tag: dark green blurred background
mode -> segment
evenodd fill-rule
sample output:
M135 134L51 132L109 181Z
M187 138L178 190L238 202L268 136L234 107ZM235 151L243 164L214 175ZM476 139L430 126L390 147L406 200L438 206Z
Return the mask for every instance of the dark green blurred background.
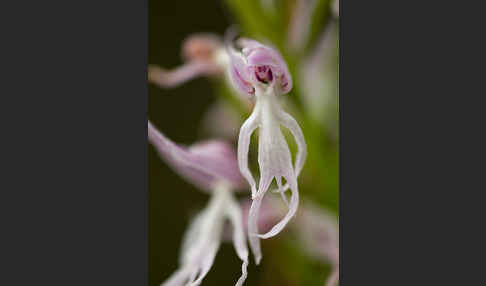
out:
M185 230L192 215L196 211L204 207L209 197L186 182L171 170L157 155L150 145L148 151L149 175L149 285L159 285L177 269L180 244ZM149 0L149 64L155 64L165 68L174 67L182 63L180 52L181 43L186 36L196 32L212 32L222 35L231 22L223 3L219 1L169 1ZM149 84L148 101L149 119L162 131L175 142L190 144L201 138L200 125L202 116L211 103L217 99L210 82L204 78L199 78L177 88L164 90ZM236 255L232 244L223 243L210 272L204 280L202 285L233 285L241 274L241 262ZM258 277L261 270L251 265L249 269L249 275L245 285L257 285Z

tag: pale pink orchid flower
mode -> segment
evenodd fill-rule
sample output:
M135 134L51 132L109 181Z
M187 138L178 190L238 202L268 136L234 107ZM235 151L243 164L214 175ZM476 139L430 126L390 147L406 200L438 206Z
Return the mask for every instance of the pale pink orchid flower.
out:
M298 52L302 50L309 37L312 17L312 15L318 2L317 0L298 0L294 2L294 9L292 9L292 16L291 18L287 36L287 44L289 48L292 52Z
M292 79L286 64L281 55L272 47L263 45L255 40L240 38L234 47L231 41L227 41L226 46L230 59L230 64L227 71L233 85L239 93L255 99L255 106L250 116L241 127L238 142L238 162L241 173L250 184L253 202L250 208L248 221L249 241L255 258L256 264L260 263L262 256L259 238L271 238L281 231L297 211L299 199L297 178L303 167L307 154L307 148L302 131L295 119L283 110L279 101L279 96L288 93L292 88ZM270 185L275 177L279 191L286 202L285 191L290 188L291 196L288 206L289 210L282 220L275 225L270 231L264 234L259 234L257 224L261 202ZM258 161L260 172L260 176L258 189L255 181L248 166L248 154L251 134L259 127ZM287 143L280 129L281 125L290 130L298 146L298 150L295 161L295 165L292 164L292 156ZM282 178L286 180L286 184L282 186Z
M339 227L338 218L333 214L327 210L309 201L304 199L301 206L294 219L289 224L290 231L295 234L304 252L311 258L326 264L330 264L332 268L330 274L326 280L325 286L337 286L339 279ZM258 220L258 228L261 230L269 230L285 213L284 203L272 197L266 197L262 202L262 211ZM252 202L246 200L241 203L243 211L243 217L245 223L247 219L246 215L251 203ZM249 227L244 223L245 230Z
M238 169L235 152L229 144L219 141L209 141L196 144L186 148L177 145L169 139L148 121L148 136L149 140L164 160L185 179L201 189L211 193L211 198L208 204L193 220L185 234L181 249L179 269L161 285L164 286L179 286L188 285L195 286L200 284L211 268L223 237L225 221L229 219L233 230L233 242L237 255L242 261L242 274L235 285L242 286L247 277L248 251L240 206L233 195L233 190L243 187L244 180Z
M338 107L338 42L339 34L337 21L332 20L320 36L315 46L303 60L299 74L303 89L302 98L309 116L318 123L329 128L333 136L337 137L337 121L335 119Z
M337 286L339 279L339 225L338 218L330 212L316 205L310 201L304 201L303 205L292 226L299 238L305 251L312 257L325 263L329 263L332 267L332 271L326 282L326 286Z
M224 66L227 61L223 43L220 38L213 34L205 33L201 33L192 35L185 40L182 46L182 56L184 60L184 64L171 70L164 69L154 65L150 65L148 69L148 77L149 81L163 88L170 88L175 87L183 83L200 76L219 76L223 74Z
M334 0L332 4L332 9L334 17L339 18L339 8L340 4L338 3L341 1L337 0Z

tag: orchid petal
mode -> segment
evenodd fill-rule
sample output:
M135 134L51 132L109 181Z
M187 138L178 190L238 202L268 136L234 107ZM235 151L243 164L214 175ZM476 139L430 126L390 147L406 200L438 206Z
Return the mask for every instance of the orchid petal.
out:
M227 46L226 49L228 53L230 61L228 68L228 74L231 81L236 88L238 92L244 95L254 95L255 90L251 83L251 76L243 59L234 49L233 47Z
M242 52L246 60L246 65L244 60L241 60L240 65L245 65L250 69L245 69L248 71L257 66L270 66L274 74L280 78L279 87L282 93L285 94L289 92L292 88L292 78L285 62L280 53L275 48L270 45L265 45L253 40L244 38L240 38L237 43L243 47ZM252 82L253 87L255 84L255 79L253 74L248 74L245 80ZM232 51L233 56L235 59L237 55L235 51ZM242 67L239 67L240 70L246 70Z
M295 164L295 176L298 177L304 165L307 155L307 147L303 133L300 127L295 119L290 115L281 109L280 109L278 113L279 118L281 123L292 133L297 144L298 150L296 157Z
M219 72L220 68L214 63L210 61L192 61L194 62L189 62L181 66L169 71L156 66L149 66L148 75L148 79L153 83L163 88L170 88L175 87L183 83L195 78L199 76L215 74Z
M257 195L253 200L251 204L249 213L248 218L248 233L250 246L253 253L254 258L257 265L259 264L262 258L262 254L261 249L260 240L257 235L258 235L258 226L259 214L260 206L264 195Z
M197 33L189 36L185 39L182 45L182 55L184 59L188 61L199 60L211 60L216 52L224 47L222 40L219 36L209 33Z
M281 89L282 94L284 94L288 93L292 89L293 85L292 77L291 76L287 66L285 63L284 59L282 57L278 52L276 55L276 61L278 65L278 66L281 70L281 83L279 86Z
M292 193L290 202L289 206L289 210L283 219L273 227L270 231L265 234L261 235L257 235L261 238L266 239L274 236L281 232L286 225L287 225L290 220L295 214L297 210L299 202L299 194L297 188L296 182L293 183L289 185L291 185L291 193Z
M185 268L181 269L180 269L173 273L165 282L160 285L163 286L180 286L185 284L185 283L188 279L189 274L189 270Z
M256 106L254 110L250 116L243 124L240 130L238 144L238 164L240 172L250 185L251 189L252 196L256 195L256 183L249 169L248 164L248 157L251 135L255 130L258 126L259 116Z
M204 161L205 169L215 175L214 176L231 183L234 188L241 188L246 187L246 183L240 172L237 162L237 156L233 146L228 143L223 141L209 140L210 141L205 141L194 144L188 149L193 155L199 157L198 159Z
M277 66L277 64L275 58L275 51L269 50L271 49L261 48L257 48L259 49L254 49L248 54L247 59L248 64L253 65L264 65Z
M248 234L249 238L250 246L254 255L257 266L260 262L262 257L261 249L260 240L258 236L259 231L258 227L260 207L265 193L269 186L271 182L271 177L265 176L260 179L259 186L259 190L255 198L253 198L248 217Z
M205 211L202 212L195 216L193 219L184 235L182 243L180 259L179 262L182 264L189 264L191 257L190 252L191 254L191 249L197 242L201 234L201 230L205 221Z
M236 41L237 45L242 47L243 49L242 51L245 56L253 49L262 47L266 47L264 45L257 41L249 38L243 37L241 37Z
M228 190L223 190L215 189L211 199L207 207L194 218L184 236L181 252L181 257L180 261L181 267L163 286L199 285L210 269L220 245L225 216L224 212L225 210L226 198Z
M241 208L233 197L228 185L224 183L217 183L213 191L211 199L207 207L198 214L192 221L184 236L181 252L180 267L162 286L178 286L187 285L196 286L200 284L209 271L214 262L215 257L223 237L225 221L228 217L233 226L233 242L237 253L242 262L242 274L236 283L236 286L242 286L247 277L248 253L242 217Z
M229 218L233 226L233 241L235 249L239 258L243 261L242 268L242 275L237 282L236 286L242 286L247 277L248 255L248 250L246 242L245 233L243 223L242 215L240 206L232 199L232 200L228 202L228 208L227 210Z
M229 145L223 142L215 141L211 141L197 144L188 149L180 147L174 143L152 125L151 122L148 122L148 130L149 140L154 146L161 156L182 176L187 180L197 186L205 190L209 190L217 181L225 181L229 183L233 186L239 188L244 184L244 180L239 171L235 153Z
M219 248L220 242L221 241L215 241L206 246L206 253L201 263L199 273L197 280L190 284L191 286L195 286L200 285L200 284L205 277L209 271L212 265L213 265L214 259Z
M288 207L289 205L289 203L287 198L285 194L285 191L282 186L282 182L281 177L275 177L275 179L277 183L278 188L278 192L281 194L282 198L286 204Z

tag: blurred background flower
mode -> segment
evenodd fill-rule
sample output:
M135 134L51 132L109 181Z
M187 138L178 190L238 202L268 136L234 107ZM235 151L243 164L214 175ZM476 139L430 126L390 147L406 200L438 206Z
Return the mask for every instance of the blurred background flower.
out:
M161 1L149 0L149 63L151 67L149 74L149 118L166 136L179 143L189 145L194 142L211 139L228 141L236 147L240 126L251 113L254 102L237 95L229 85L218 65L225 60L214 53L228 27L235 25L242 36L255 39L264 43L270 42L281 53L287 64L293 79L293 88L283 99L284 109L294 117L302 128L308 147L308 158L299 180L301 203L299 210L286 229L276 237L262 241L263 261L258 267L250 263L245 285L323 285L332 283L339 268L338 241L339 162L338 103L338 1L318 0L289 0ZM182 238L194 217L209 204L210 197L182 178L162 160L156 150L150 146L148 155L149 161L149 285L159 285L177 270ZM225 243L220 247L211 270L201 285L235 285L235 278L241 277L241 263L231 244ZM261 222L260 233L278 222L287 210L283 205L261 217L270 219ZM255 134L250 147L250 170L258 170ZM282 129L294 157L298 148L289 132ZM236 195L247 203L251 195L249 187ZM209 37L198 37L210 34L214 41L204 41ZM277 188L273 183L271 189Z

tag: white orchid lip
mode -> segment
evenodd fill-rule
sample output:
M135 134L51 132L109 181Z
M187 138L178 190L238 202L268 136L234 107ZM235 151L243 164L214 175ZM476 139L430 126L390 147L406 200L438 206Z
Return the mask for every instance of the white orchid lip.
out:
M148 121L148 132L149 140L168 164L181 174L185 179L207 191L211 191L211 199L208 205L200 214L196 216L185 235L181 252L180 267L173 275L164 282L161 286L179 286L188 285L195 286L200 284L211 268L222 239L225 219L229 219L233 227L233 243L238 256L242 261L242 274L235 286L242 286L247 277L248 251L240 206L233 197L232 189L243 186L244 182L237 165L236 154L229 144L221 141L210 141L198 143L186 148L178 146L159 131Z
M207 207L200 212L193 220L186 232L181 249L180 268L161 285L164 286L170 286L199 285L210 270L222 240L223 234L224 222L228 219L231 223L233 227L233 243L238 256L243 261L242 266L242 273L235 285L242 286L247 276L248 256L248 252L242 218L241 208L233 197L228 185L220 182L213 190L211 199Z
M161 132L155 128L149 120L148 125L148 137L151 142L163 159L184 178L201 189L208 191L215 187L213 186L221 181L226 182L231 185L233 189L240 189L244 187L245 183L238 167L235 152L230 144L222 141L207 141L198 143L186 148L181 147L174 143Z
M238 146L238 161L241 172L251 185L253 203L250 209L248 225L250 243L258 264L261 259L261 254L259 238L269 238L278 234L295 214L298 207L299 195L298 190L297 177L302 169L307 152L303 134L295 119L285 112L277 102L275 90L271 88L264 91L257 87L255 107L251 115L241 128ZM282 220L278 223L266 234L258 235L258 222L260 203L274 178L283 197L285 190L282 184L282 178L286 180L291 192L291 198L288 204L289 210ZM260 177L258 189L256 187L256 183L248 167L248 154L251 135L256 128L260 128L259 133L258 161L260 169ZM298 145L298 151L295 162L295 169L292 163L292 157L289 148L281 131L280 124L290 130Z
M250 208L248 220L248 228L250 245L254 254L256 263L259 264L262 257L259 238L269 238L278 234L295 214L298 207L299 198L297 178L303 167L307 154L307 148L302 131L294 118L283 110L278 101L278 96L289 92L292 87L292 80L286 64L279 53L274 49L253 40L243 38L236 42L241 46L241 51L237 51L231 44L227 43L227 50L230 56L230 76L235 87L240 93L252 95L256 98L255 106L249 118L245 121L240 130L238 145L238 164L242 175L250 184L253 202ZM259 211L262 199L274 178L281 194L290 209L282 220L275 225L270 231L264 234L259 234L258 225ZM258 189L255 181L248 166L248 155L251 135L258 127L259 131L258 159L260 174ZM297 144L298 148L294 166L292 162L292 156L286 141L280 129L281 125L287 128L292 134ZM287 202L285 192L289 188L291 192L290 202ZM287 181L287 185L282 185L283 178Z

